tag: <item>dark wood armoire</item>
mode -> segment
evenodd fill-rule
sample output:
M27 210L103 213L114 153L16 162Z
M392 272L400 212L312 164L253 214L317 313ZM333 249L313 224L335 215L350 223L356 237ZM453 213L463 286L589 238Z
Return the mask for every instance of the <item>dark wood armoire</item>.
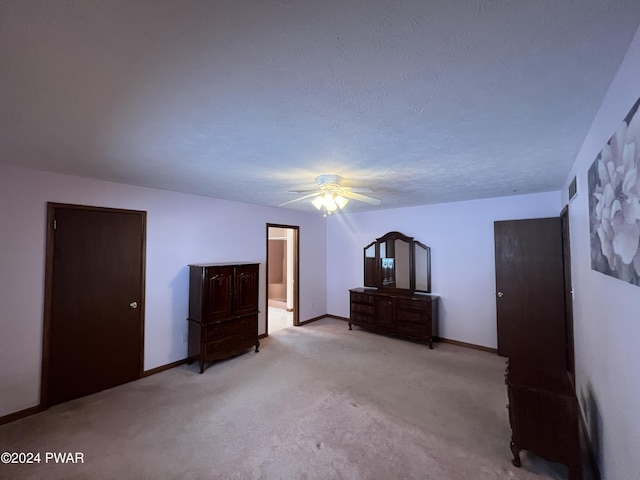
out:
M188 361L191 365L197 359L200 367L200 374L204 372L204 363L226 358L242 353L255 346L255 352L259 351L258 322L259 264L198 264L189 266L190 272L189 295L189 330Z

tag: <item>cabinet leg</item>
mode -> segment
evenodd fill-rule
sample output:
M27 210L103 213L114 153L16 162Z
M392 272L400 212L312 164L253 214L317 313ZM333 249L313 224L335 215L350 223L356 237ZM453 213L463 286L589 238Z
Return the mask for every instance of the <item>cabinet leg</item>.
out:
M429 349L433 349L433 339L434 338L430 337L429 342Z
M202 374L204 371L204 361L201 360L199 363L200 369L199 373Z
M513 456L512 464L517 467L521 467L521 462L519 452L520 454L520 450L517 446L513 441L511 441L510 446L511 451Z
M255 350L256 354L259 350L260 342L258 341L256 341Z
M187 364L189 365L193 364L194 360L192 357L188 357L187 360Z
M349 322L348 324L349 330L352 330L352 324Z

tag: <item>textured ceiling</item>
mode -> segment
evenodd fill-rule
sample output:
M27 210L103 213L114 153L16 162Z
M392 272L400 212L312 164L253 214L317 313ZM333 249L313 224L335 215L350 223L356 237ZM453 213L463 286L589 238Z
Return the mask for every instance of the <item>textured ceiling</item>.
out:
M215 1L108 0L1 0L0 5L0 163L272 206L296 198L286 191L313 185L317 174L342 174L346 184L370 187L383 203L377 207L350 201L347 209L357 211L559 190L640 22L639 0L237 0ZM286 206L314 211L309 201Z

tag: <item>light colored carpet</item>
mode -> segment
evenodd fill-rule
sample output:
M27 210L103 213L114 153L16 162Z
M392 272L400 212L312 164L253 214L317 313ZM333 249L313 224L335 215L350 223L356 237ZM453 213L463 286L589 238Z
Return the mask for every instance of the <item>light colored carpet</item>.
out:
M283 329L293 326L293 312L287 312L285 308L270 306L268 308L268 333L271 334Z
M201 376L196 365L185 365L115 388L57 406L33 416L0 427L0 451L41 452L43 462L32 465L0 465L0 478L25 479L416 479L532 480L566 478L566 469L523 452L523 468L512 467L504 381L504 360L493 354L441 343L432 351L423 345L373 334L357 328L350 332L344 321L326 318L305 326L282 329L264 339L259 353L249 353L211 365ZM82 452L84 464L44 464L45 452Z

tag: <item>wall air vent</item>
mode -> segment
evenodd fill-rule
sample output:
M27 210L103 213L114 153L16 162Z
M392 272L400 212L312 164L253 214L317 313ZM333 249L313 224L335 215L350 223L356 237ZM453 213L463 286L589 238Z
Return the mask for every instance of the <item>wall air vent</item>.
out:
M570 201L574 198L577 193L577 181L575 176L569 185L568 189L569 201Z

